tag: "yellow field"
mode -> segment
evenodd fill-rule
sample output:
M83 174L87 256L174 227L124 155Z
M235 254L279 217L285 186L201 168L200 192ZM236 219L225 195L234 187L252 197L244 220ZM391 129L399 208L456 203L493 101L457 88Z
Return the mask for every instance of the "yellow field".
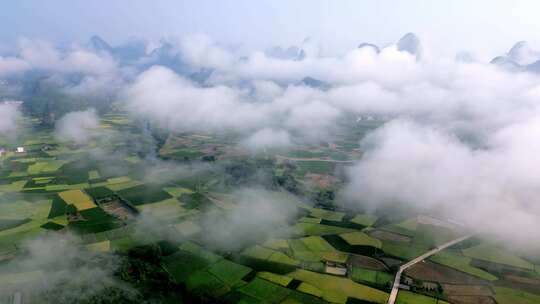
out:
M68 204L72 204L76 207L78 211L80 211L97 207L93 201L90 197L80 190L68 190L70 191L66 191L58 193L61 198Z

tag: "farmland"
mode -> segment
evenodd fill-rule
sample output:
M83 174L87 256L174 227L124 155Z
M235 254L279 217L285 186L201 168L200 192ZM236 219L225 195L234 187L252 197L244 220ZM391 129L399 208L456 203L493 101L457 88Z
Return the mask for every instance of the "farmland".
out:
M127 269L116 278L130 284L149 297L198 300L242 303L386 303L397 267L432 248L460 235L461 231L433 225L437 220L426 220L426 216L399 216L348 209L336 195L343 183L338 172L359 156L349 150L355 147L347 138L339 138L340 144L297 147L285 155L251 155L236 144L237 134L168 133L158 146L149 148L130 144L141 141L141 132L128 116L122 113L103 115L101 124L110 132L119 132L113 139L99 139L83 144L59 141L48 135L51 131L34 126L27 131L19 144L31 143L24 154L6 154L1 158L0 183L0 262L25 260L25 242L54 236L74 238L79 250L114 256ZM458 303L467 297L495 300L499 303L536 303L538 294L529 292L537 286L539 265L528 258L485 242L478 241L443 251L405 271L402 283L410 285L411 291L400 291L397 303ZM9 283L10 292L24 287L34 280L42 280L48 269L28 269L18 273L0 263L0 282ZM254 199L263 202L257 209L249 208ZM258 194L246 198L245 188ZM167 290L155 291L157 282ZM148 149L154 149L151 157L144 157Z

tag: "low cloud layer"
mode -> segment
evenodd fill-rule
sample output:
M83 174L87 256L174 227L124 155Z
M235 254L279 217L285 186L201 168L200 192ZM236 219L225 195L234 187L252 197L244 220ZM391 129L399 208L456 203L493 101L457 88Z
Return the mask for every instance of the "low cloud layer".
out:
M361 144L366 151L362 159L349 172L352 181L343 191L350 200L361 200L373 208L380 206L392 207L392 203L417 208L423 212L434 213L444 218L462 222L473 231L483 233L496 234L510 240L524 244L539 237L540 225L540 206L536 198L540 197L540 191L537 185L540 175L536 170L530 170L540 164L536 156L540 151L537 135L540 130L540 120L536 119L506 127L492 134L485 139L488 146L480 148L473 148L454 135L441 129L401 120L392 122L368 136ZM527 231L527 233L515 233L518 231Z
M338 58L308 57L303 60L290 60L267 57L264 53L255 53L234 65L213 65L216 69L210 79L213 85L201 87L162 67L155 67L143 73L127 91L128 107L134 112L158 121L174 131L209 131L234 130L246 133L244 144L250 147L284 146L297 138L330 140L344 118L374 115L390 122L361 143L366 155L349 172L351 183L345 191L350 198L366 202L374 207L392 202L407 205L461 221L476 231L493 233L525 242L539 235L515 237L516 230L539 231L540 204L534 201L540 194L535 188L540 177L535 173L538 136L537 130L540 119L540 79L536 74L511 72L492 64L419 58L392 45L378 52L373 48L355 49ZM312 76L327 83L330 88L310 87L298 81L307 76ZM508 219L503 223L492 221L503 213Z
M20 106L18 102L9 101L0 103L0 135L8 136L9 137L15 137L18 125L18 119L21 118L21 113L19 108Z
M57 121L55 127L55 134L58 139L72 141L78 144L82 144L87 142L98 135L99 119L94 109L87 109L89 110L72 112L68 113Z
M77 238L68 234L66 235L51 234L27 242L22 245L21 249L25 254L3 265L5 273L39 271L31 274L32 281L27 282L26 290L42 303L57 303L92 302L92 299L96 300L108 289L115 289L117 294L126 299L135 298L136 292L114 277L114 272L119 265L118 258L109 253L98 253L90 251L80 244ZM11 290L9 295L16 290ZM2 286L9 290L8 286Z

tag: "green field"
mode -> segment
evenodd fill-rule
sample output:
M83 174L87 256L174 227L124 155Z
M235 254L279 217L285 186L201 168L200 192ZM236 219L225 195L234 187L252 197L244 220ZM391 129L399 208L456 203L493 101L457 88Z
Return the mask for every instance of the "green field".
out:
M476 246L462 250L464 255L473 258L490 262L530 270L534 270L534 265L531 263L523 259L508 252L501 248L486 244L481 244Z

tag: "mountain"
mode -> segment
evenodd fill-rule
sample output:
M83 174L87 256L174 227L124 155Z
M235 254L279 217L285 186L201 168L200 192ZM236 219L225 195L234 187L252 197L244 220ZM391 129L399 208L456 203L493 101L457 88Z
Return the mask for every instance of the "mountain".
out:
M146 55L146 42L142 40L136 39L132 39L125 43L119 46L113 47L102 38L100 36L94 35L89 40L87 44L88 48L96 52L104 52L109 54L116 59L119 63L127 63L135 61Z
M138 39L131 39L125 43L114 48L113 54L115 58L122 62L130 62L135 61L145 56L146 56L146 49L147 45L146 41Z
M93 35L89 40L87 44L88 48L97 52L106 52L110 54L114 52L113 48L103 39L97 35Z
M395 44L398 50L402 52L407 52L410 54L415 56L418 61L421 56L421 46L420 39L413 33L407 33ZM375 44L371 43L364 42L364 43L359 44L358 48L360 49L365 48L369 48L373 49L376 53L380 53L379 52L386 47L380 47Z
M374 50L376 54L380 52L380 48L376 45L371 43L361 43L358 47L358 49L366 48L370 48Z
M516 72L517 71L527 71L535 73L540 73L540 52L533 49L530 46L526 41L520 41L515 44L510 49L506 54L493 58L490 63L498 66L508 71Z
M285 60L293 60L298 61L303 60L306 56L306 52L302 49L296 46L291 46L284 50L281 46L277 46L266 50L265 53L268 57Z
M302 79L299 84L303 85L313 88L321 89L322 91L330 89L331 86L327 83L318 79L311 77L310 78L309 76Z
M408 52L412 55L416 56L417 59L419 59L421 55L421 46L420 39L413 33L408 33L405 35L398 41L397 45L397 49L400 51Z
M520 65L526 65L531 64L540 59L540 52L533 50L530 46L526 41L520 41L515 44L509 51L507 54L508 58Z

